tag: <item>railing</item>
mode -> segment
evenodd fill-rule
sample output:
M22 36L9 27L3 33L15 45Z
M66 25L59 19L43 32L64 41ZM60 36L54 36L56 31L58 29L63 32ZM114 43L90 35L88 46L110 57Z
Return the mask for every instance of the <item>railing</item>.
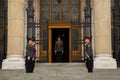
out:
M7 14L6 16L7 12L7 7L6 3L7 5L7 0L1 0L0 3L0 67L1 69L2 61L5 57L6 59L7 45L7 28L6 30L5 26L7 23Z
M120 67L120 34L119 36L120 32L120 6L119 2L120 4L120 0L115 0L113 1L112 2L112 8L111 6L112 10L112 20L113 24L112 35L112 45L113 53L115 56L113 57L115 57L117 62L117 66Z

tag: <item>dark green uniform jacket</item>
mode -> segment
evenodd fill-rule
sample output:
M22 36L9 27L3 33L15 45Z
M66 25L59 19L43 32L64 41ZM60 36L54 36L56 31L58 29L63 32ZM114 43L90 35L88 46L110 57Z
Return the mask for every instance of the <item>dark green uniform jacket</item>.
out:
M92 46L91 43L87 43L89 44L85 45L85 49L86 53L90 56L93 56Z
M55 46L55 51L63 51L63 41L57 42L59 41L56 41Z
M32 46L32 45L27 44L26 49L26 56L32 56L32 52L31 52L33 47Z

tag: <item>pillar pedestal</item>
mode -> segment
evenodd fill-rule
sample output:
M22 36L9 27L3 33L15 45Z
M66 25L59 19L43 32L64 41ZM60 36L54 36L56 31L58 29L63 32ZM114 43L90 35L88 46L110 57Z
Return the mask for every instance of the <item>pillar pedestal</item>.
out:
M25 23L25 0L8 0L8 36L7 40L8 38L7 45L7 57L4 61L3 59L2 68L3 69L24 69L25 61L23 57L24 49L25 49L24 44L24 36L25 32L24 31L25 27L24 29Z
M8 56L7 59L3 60L3 62L2 66L3 64L2 69L25 69L24 65L25 67L25 62L24 64L25 61L23 57L18 55L10 55L12 56Z
M117 67L116 62L117 61L113 59L112 56L112 48L111 33L111 0L94 0L94 6L93 10L94 18L94 34L95 32L94 37L95 52L94 67L96 69L116 69Z
M95 56L97 57L94 59L94 68L97 69L117 69L116 62L116 60L112 58L113 57L109 54L100 54Z

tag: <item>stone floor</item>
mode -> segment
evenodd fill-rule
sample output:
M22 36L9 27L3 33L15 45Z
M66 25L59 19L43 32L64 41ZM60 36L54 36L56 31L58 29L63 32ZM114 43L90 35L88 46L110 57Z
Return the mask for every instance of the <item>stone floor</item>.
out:
M92 73L88 73L87 71L84 63L58 63L60 64L56 63L51 64L49 63L36 63L36 67L35 68L34 73L25 73L25 70L0 70L0 80L120 80L120 68L115 70L94 70L94 72Z

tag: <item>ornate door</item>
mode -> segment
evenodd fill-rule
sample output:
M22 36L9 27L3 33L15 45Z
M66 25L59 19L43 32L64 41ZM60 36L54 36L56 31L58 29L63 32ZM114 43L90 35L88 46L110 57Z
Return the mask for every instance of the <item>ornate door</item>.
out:
M37 50L38 55L38 60L44 62L48 61L48 24L57 23L67 23L71 24L71 28L69 33L70 35L71 42L70 46L71 46L70 52L71 52L70 60L74 62L77 62L83 60L84 56L83 51L83 44L81 44L81 42L84 36L88 36L91 37L91 15L90 0L86 0L86 3L85 10L82 11L85 11L85 20L82 24L84 25L81 27L81 21L80 23L81 17L80 13L81 5L81 0L40 0L40 22L38 23L37 24L34 20L34 13L33 0L28 0L28 4L27 15L28 18L27 23L28 29L27 33L28 33L27 37L31 37L35 38L36 41L39 46L39 50ZM82 33L83 31L85 35L82 35ZM37 39L36 37L37 34ZM71 22L72 20L72 24ZM37 25L39 26L36 26ZM36 31L37 30L39 31Z
M39 61L44 62L48 62L48 24L47 20L43 20L45 21L41 21L40 25L41 23L40 28L40 49L39 52L40 50Z
M80 24L74 24L74 23L73 21L71 28L71 61L74 62L79 62L83 59L82 56L83 58L82 51L82 46L81 42L82 38L81 33L81 28Z

